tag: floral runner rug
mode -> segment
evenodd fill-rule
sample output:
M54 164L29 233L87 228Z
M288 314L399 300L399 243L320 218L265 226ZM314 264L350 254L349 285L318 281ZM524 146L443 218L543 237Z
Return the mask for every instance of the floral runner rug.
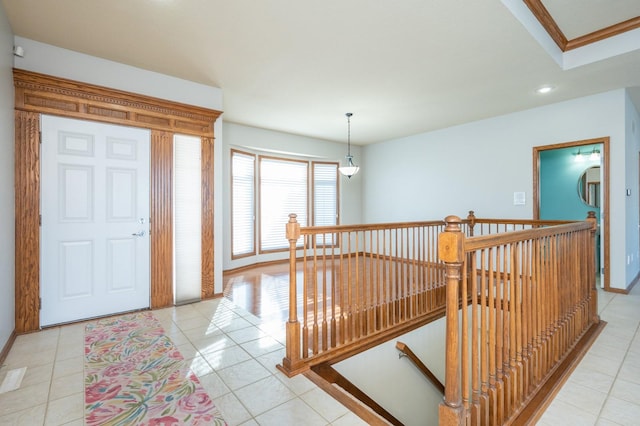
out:
M117 317L102 319L87 324L85 328L85 425L227 425L220 413L174 344L165 334L161 325L151 312L138 312Z

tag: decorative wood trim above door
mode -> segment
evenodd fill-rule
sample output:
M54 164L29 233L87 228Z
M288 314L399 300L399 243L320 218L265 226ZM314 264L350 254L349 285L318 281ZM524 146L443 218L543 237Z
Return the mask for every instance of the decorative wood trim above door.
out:
M40 206L39 114L46 114L150 129L152 133L151 148L151 228L153 237L151 241L151 307L156 308L170 305L172 301L171 269L172 249L171 228L158 228L172 222L172 150L166 146L175 133L200 136L203 143L203 175L202 207L203 211L202 250L203 255L202 288L203 297L213 297L213 157L214 123L222 112L201 107L193 106L18 69L14 69L15 107L15 197L16 219L15 328L17 333L39 330L40 286L40 237L39 228Z
M214 137L214 122L222 112L208 109L97 86L22 70L14 69L15 99L15 109L111 123L192 135Z

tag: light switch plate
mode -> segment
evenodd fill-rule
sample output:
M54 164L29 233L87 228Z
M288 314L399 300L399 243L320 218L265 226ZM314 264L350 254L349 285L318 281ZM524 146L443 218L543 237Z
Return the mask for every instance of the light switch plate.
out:
M514 192L513 197L513 201L514 205L525 205L526 203L525 192Z

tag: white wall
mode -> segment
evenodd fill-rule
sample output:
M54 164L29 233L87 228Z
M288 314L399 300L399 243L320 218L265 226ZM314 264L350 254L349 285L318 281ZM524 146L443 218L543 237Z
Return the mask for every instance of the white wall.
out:
M626 233L625 251L626 255L626 282L629 283L635 279L640 269L640 255L639 238L640 228L637 227L640 223L640 195L639 197L640 185L639 165L640 159L640 116L627 93L625 100L625 120L626 142L625 169L626 189L630 190L631 194L625 198L625 228L630 231Z
M3 7L0 2L0 94L0 157L0 254L0 307L0 351L4 348L15 327L15 310L14 263L15 259L14 242L14 225L15 221L14 206L14 116L13 112L14 100L14 95L12 71L13 63L13 35Z
M222 93L220 89L119 63L61 48L16 36L15 44L24 47L24 58L16 58L15 65L18 68L102 86L184 103L218 110L222 110Z
M399 352L395 347L397 341L405 343L444 385L445 379L445 346L446 326L445 317L434 322L333 365L336 370L407 426L425 426L438 425L438 406L443 398L442 394L422 375L408 358L399 358Z
M231 261L231 239L230 230L231 226L230 159L231 149L243 149L260 154L319 161L335 161L342 164L346 153L346 144L338 143L267 130L231 123L225 123L223 132L224 150L222 161L224 209L223 237L224 245L224 270L231 269L257 262L288 258L287 252L259 256L255 258L246 258ZM340 177L339 185L340 195L340 224L349 224L362 223L361 206L362 176L361 172L350 179ZM357 146L352 146L354 161L364 169L361 155L361 148ZM283 229L283 238L285 238L285 229Z
M17 68L84 82L196 106L222 111L222 91L217 88L157 73L56 47L20 37L15 37L15 44L24 47L24 58L17 58L15 64ZM214 146L214 212L221 211L223 206L222 189L222 118L218 118L215 125L216 140ZM222 240L215 237L214 284L216 294L222 292ZM222 235L222 214L214 214L214 235Z
M453 214L464 217L468 210L474 210L479 218L532 218L533 169L532 148L537 146L609 136L611 141L610 163L611 287L624 289L629 283L625 269L625 233L630 225L625 219L625 187L627 180L625 173L625 107L626 93L624 89L604 93L440 130L367 146L363 153L367 167L363 169L363 220L369 223L395 221L437 219ZM526 192L526 206L513 206L513 194L517 191ZM639 232L634 224L633 232Z

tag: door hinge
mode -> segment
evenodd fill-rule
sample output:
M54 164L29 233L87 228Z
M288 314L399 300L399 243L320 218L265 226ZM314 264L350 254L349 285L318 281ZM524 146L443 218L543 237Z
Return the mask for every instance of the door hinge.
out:
M39 224L41 227L42 223L42 216L40 213L39 218Z
M42 133L41 131L37 132L39 133L39 143L42 144Z

